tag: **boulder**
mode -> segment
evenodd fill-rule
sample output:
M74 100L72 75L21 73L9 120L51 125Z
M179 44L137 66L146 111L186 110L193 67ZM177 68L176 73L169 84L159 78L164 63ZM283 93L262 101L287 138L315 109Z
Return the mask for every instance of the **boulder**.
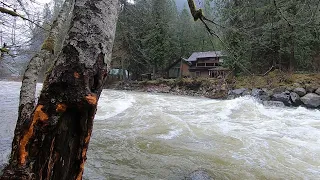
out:
M300 101L300 96L296 93L295 92L291 92L290 94L290 98L293 103L293 105L298 106L302 104L301 99Z
M280 93L282 94L276 94L272 95L272 100L275 101L280 101L284 103L285 105L290 106L291 104L290 97L291 96L285 93Z
M285 91L286 91L286 87L282 86L283 87L278 87L273 89L272 92L273 90L273 94L279 94Z
M188 178L185 179L189 180L212 180L214 179L210 177L208 173L204 170L197 170L195 171L194 171L190 174Z
M270 96L266 95L260 95L258 98L262 101L269 101L271 99Z
M251 95L251 90L247 89L241 94L244 96Z
M255 97L258 97L262 95L267 95L267 93L261 89L257 89L256 88L252 89L251 95Z
M231 93L232 95L241 96L243 93L244 92L248 89L242 88L240 89L235 89L231 91Z
M227 99L229 100L234 99L237 97L234 95L228 95Z
M267 90L263 90L267 93L267 95L271 97L273 95L273 91L271 90L265 89Z
M283 102L279 101L263 101L263 105L266 106L282 107L285 107L285 104Z
M267 90L257 89L253 89L251 93L252 96L258 99L263 101L267 101L270 100L270 97L266 91Z
M296 93L301 97L305 95L306 95L306 90L303 88L296 88L292 91Z
M314 92L319 95L320 95L320 88L319 88Z
M307 94L301 98L301 101L308 107L312 108L316 108L320 106L320 96L317 94L313 93L309 93Z
M310 84L306 84L306 89L307 93L311 93L315 92L315 91L317 88Z

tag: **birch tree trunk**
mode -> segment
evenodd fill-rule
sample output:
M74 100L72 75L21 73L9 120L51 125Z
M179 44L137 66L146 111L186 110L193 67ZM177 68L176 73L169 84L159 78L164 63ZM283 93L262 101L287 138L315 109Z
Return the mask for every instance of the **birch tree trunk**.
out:
M0 179L12 179L16 180L23 179L81 180L86 159L86 154L92 131L93 121L95 114L99 97L108 72L108 66L111 60L111 54L114 38L116 23L120 6L118 0L76 0L68 33L61 52L54 63L53 67L49 72L45 82L38 102L33 113L22 122L19 131L15 131L15 141L12 143L17 146L12 149L11 158L9 163Z
M66 0L63 5L61 10L58 15L56 19L52 24L49 33L42 46L40 51L35 55L33 56L28 65L23 77L22 84L20 92L20 96L19 107L18 118L15 131L15 134L20 134L22 126L30 117L34 109L35 105L35 99L36 85L38 78L39 73L42 68L44 64L49 63L54 57L54 48L58 38L58 36L61 31L63 24L68 20L68 15L72 9L74 4L74 0ZM16 149L20 139L15 139L21 136L15 136L12 147L14 150Z

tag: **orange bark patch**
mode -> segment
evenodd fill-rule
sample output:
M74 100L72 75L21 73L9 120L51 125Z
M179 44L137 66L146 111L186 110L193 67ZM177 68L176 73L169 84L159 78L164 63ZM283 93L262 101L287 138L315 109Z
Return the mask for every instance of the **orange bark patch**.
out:
M78 72L74 72L74 76L76 79L80 78L80 74Z
M85 97L88 103L92 105L96 105L97 103L97 96L93 94L90 94Z
M84 148L82 151L82 163L80 165L80 171L76 179L77 180L81 180L82 178L83 173L84 171L84 167L86 159L86 156L87 148Z
M87 137L85 139L85 148L84 146L81 154L82 162L80 165L80 171L76 179L77 180L81 180L82 178L83 173L84 171L84 167L86 160L87 146L91 136L91 133L88 133Z
M84 169L85 160L83 160L80 166L80 171L76 179L77 180L82 180L82 177Z
M82 158L85 159L86 159L87 148L84 148L82 151Z
M34 118L33 118L34 120L47 121L48 119L48 115L44 112L42 111L43 105L39 105L39 107L38 105L34 113Z
M84 140L85 145L88 145L89 141L91 137L91 132L89 129L89 133L88 131L87 135Z
M84 169L84 167L86 159L87 148L83 148L81 156L82 158L82 163L80 165L80 171L78 175L76 180L81 180L82 178L83 173Z
M56 108L56 112L57 112L61 113L66 111L67 107L68 106L62 103L59 103Z
M89 141L91 136L89 134L85 139L85 143L86 145Z
M19 151L20 155L20 164L25 164L26 160L27 155L28 157L28 153L26 150L26 146L28 143L30 139L33 135L34 129L34 125L35 125L37 121L43 121L41 122L48 120L48 115L44 112L42 111L43 105L38 105L34 113L32 121L30 126L28 130L21 140L20 143L20 147Z

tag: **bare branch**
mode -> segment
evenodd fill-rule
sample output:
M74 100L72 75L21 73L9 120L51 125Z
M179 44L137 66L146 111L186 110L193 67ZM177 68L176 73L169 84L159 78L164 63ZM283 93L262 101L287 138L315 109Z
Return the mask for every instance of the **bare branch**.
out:
M195 21L196 21L204 16L203 15L202 9L200 9L196 10L196 6L195 5L194 0L188 0L188 3L190 11Z
M28 17L30 17L30 14L29 14L21 0L16 0L19 4Z
M230 48L226 46L226 45L223 41L219 36L219 35L215 33L212 29L210 29L208 25L205 21L207 21L221 27L224 27L220 25L219 25L213 21L211 20L210 20L204 16L201 9L196 10L196 7L194 3L194 0L188 0L189 8L192 15L195 21L197 21L199 18L204 25L206 29L211 36L214 36L218 38L219 40L225 47L230 53L232 52ZM233 55L232 57L234 60L234 64L238 64L238 66L245 70L247 72L251 75L253 75L251 72L240 63L239 63L237 58Z
M0 12L6 14L17 17L19 17L25 20L25 19L21 14L20 16L17 12L1 7L0 8Z
M0 12L6 14L10 15L14 17L18 17L22 19L30 22L34 24L38 27L44 30L47 30L45 29L44 28L33 21L27 18L26 18L19 14L15 11L11 10L1 7L0 8Z
M281 10L277 5L277 4L276 0L273 1L273 2L277 11L279 12L281 17L286 21L289 26L293 26L292 25L284 15Z

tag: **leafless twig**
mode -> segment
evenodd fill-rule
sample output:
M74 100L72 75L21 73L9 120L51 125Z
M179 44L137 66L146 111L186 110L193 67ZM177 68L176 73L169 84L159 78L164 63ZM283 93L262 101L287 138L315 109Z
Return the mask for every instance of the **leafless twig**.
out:
M1 7L0 8L0 13L2 13L10 15L14 17L18 17L22 19L30 22L34 24L38 27L46 31L47 31L47 30L33 21L27 18L26 18L23 16L17 13L16 11Z

